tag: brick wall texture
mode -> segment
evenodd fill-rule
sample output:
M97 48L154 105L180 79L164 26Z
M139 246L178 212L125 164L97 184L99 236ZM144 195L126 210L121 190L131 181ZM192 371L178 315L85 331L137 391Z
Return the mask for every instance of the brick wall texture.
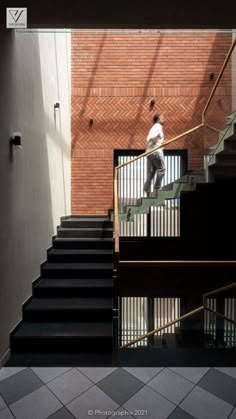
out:
M165 117L164 129L166 141L201 123L201 115L215 81L232 41L232 36L227 33L154 33L149 32L131 33L100 33L84 31L72 33L72 214L107 214L107 210L113 206L113 149L144 149L146 145L146 136L151 126L153 113L160 113ZM230 65L228 65L223 79L216 91L216 95L207 116L207 123L220 129L225 116L230 113L231 91ZM171 148L188 148L189 169L195 169L202 166L204 150L203 130L188 135L168 147ZM156 102L152 110L149 106L151 99L155 99ZM216 75L212 81L209 77L212 71ZM89 119L93 117L93 125L89 124Z

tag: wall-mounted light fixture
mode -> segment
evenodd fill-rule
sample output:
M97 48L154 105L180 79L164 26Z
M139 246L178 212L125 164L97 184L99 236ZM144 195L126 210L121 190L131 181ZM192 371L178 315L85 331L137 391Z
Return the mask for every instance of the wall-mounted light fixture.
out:
M14 132L11 137L10 140L10 146L13 147L13 146L20 149L22 148L22 134L19 132Z
M214 72L210 73L210 80L213 80L215 76Z
M60 109L60 101L56 101L54 104L54 109L55 111L59 111Z
M92 124L93 126L94 121L92 117L90 117L89 122L90 127Z
M152 99L150 102L150 108L154 108L153 107L155 104L155 99Z

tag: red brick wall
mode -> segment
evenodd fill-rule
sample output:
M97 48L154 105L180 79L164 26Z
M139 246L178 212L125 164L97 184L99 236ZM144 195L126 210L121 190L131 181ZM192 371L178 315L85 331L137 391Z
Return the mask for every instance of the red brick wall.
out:
M174 33L86 33L73 32L72 37L72 214L104 214L112 207L113 149L145 148L147 134L152 124L152 115L157 112L163 114L165 119L165 141L201 123L201 114L214 82L209 78L211 71L217 75L232 41L231 34L197 33L178 34ZM203 137L199 131L170 146L170 148L189 148L189 168L193 169L201 166L203 155ZM153 97L156 101L154 108L150 110L149 103ZM93 125L88 125L91 117L94 121Z

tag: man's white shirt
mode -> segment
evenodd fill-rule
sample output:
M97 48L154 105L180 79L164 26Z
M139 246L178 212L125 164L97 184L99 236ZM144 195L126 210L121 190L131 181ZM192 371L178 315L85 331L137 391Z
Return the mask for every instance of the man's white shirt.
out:
M146 151L148 151L162 144L164 137L163 129L161 124L157 122L157 123L154 124L150 130L147 137L147 146ZM154 143L149 139L157 137L158 136L157 142L155 143ZM156 151L160 151L163 149L159 149Z

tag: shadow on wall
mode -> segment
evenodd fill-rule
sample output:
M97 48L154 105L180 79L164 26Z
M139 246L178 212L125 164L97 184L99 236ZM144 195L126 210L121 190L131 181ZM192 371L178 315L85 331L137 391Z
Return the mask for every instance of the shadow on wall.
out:
M106 41L107 35L105 32L102 37L101 41L99 45L98 51L96 55L96 59L94 60L94 64L92 69L91 71L91 75L87 86L86 93L84 97L78 117L79 117L79 120L83 120L84 115L85 115L90 97L90 93L92 88L94 84L94 81L96 77L96 73L100 63L102 56L102 54L104 47ZM76 145L77 138L73 138L75 139L72 139L72 155L73 157L73 152ZM90 128L93 124L93 119L91 115L90 122Z
M164 35L160 33L158 39L151 63L150 68L149 66L148 76L145 82L145 84L143 88L143 94L141 98L140 99L140 103L139 103L137 112L133 122L131 123L131 127L132 133L128 141L128 149L133 148L134 143L137 132L139 129L138 124L140 120L142 114L145 109L144 110L144 105L147 100L148 94L148 89L151 85L152 77L156 69L157 65L157 61ZM150 127L152 123L152 122L151 118L150 121Z
M45 43L45 39L40 45L38 33L17 33L11 30L0 29L1 58L0 77L0 125L1 129L0 156L0 174L2 181L1 225L0 229L1 257L0 310L0 360L9 348L9 333L21 318L22 303L32 294L32 281L39 276L40 264L45 260L46 250L50 244L52 236L55 232L55 225L59 223L59 215L55 208L57 203L62 216L65 212L65 192L56 179L59 172L63 172L62 162L57 159L62 154L70 156L70 150L61 133L58 133L53 121L53 105L58 88L58 80L47 79L47 75L42 74L43 65L42 60L54 52ZM9 140L14 131L22 132L22 150L13 149L12 159L9 158ZM50 72L57 70L51 68Z
M209 53L208 60L205 64L205 70L202 77L201 83L199 83L199 92L191 112L193 122L192 127L199 125L202 121L202 113L222 66L231 45L232 39L231 33L224 33L207 34L204 36L211 36L214 38L211 45L209 41ZM196 164L196 168L200 168L203 163L204 149L206 146L207 136L211 140L213 137L213 143L218 142L218 133L213 131L201 128L201 129L180 139L175 143L178 148L188 148L190 157L193 161L191 169L195 169L194 164ZM227 113L230 113L231 93L229 95L229 89L220 92L218 87L206 114L206 123L216 128L218 128L219 121L221 121L221 130L225 125ZM178 133L174 133L173 137L191 128L182 114L179 119L179 125L180 129ZM229 74L227 74L226 83L229 88L230 79ZM191 105L191 98L189 98L189 102ZM219 88L221 85L220 81Z

